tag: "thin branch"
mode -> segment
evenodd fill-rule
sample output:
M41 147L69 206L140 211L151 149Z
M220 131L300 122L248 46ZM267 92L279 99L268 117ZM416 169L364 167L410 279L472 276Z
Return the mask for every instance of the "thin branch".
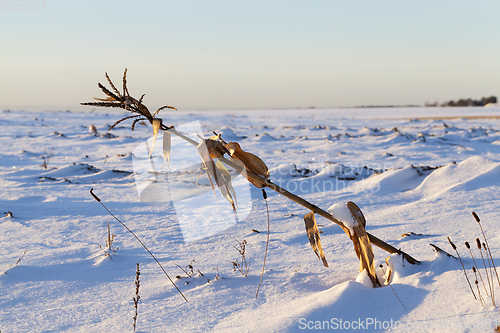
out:
M130 232L145 249L157 263L172 284L177 290L187 303L188 301L186 298L169 276L161 264L145 245L132 230L128 228L125 224L109 211L108 209L101 201L93 192L93 188L90 189L90 193L94 198L95 200L101 204L110 215L114 218L126 229Z

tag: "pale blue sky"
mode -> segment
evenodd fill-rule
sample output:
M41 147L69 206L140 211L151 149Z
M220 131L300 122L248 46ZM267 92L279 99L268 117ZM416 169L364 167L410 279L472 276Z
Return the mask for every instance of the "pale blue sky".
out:
M278 107L329 107L362 105L417 104L468 97L477 98L500 94L500 1L273 1L95 1L45 0L45 8L38 11L0 11L0 108L21 109L59 109L82 110L80 103L102 95L97 87L97 81L105 83L104 72L108 72L119 86L124 67L129 69L129 91L137 97L146 92L145 102L151 110L168 103L182 109L253 108Z

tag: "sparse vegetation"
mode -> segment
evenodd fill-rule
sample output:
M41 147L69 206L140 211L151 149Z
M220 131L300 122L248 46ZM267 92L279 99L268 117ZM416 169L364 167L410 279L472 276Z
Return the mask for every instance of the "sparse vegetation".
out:
M54 150L52 147L48 153L45 147L44 149L44 152L42 156L41 157L43 161L44 162L40 165L45 171L48 167L48 166L50 159L53 155L54 154Z
M240 258L234 259L236 260L231 261L233 269L234 272L239 271L242 275L246 277L248 274L250 267L251 263L247 262L246 253L246 249L247 241L245 240L241 241L235 240L238 244L238 246L234 246L234 247L238 252L240 254Z
M465 245L469 252L474 264L471 268L475 277L474 283L477 287L478 297L484 307L485 303L484 297L481 294L479 286L478 274L484 288L486 295L490 297L493 306L496 306L494 282L494 274L497 274L497 281L500 287L500 280L498 280L498 274L488 245L486 236L483 229L478 216L475 212L471 213L480 227L484 239L483 243L479 238L475 238L477 247L481 256L488 286L487 287L482 277L481 270L476 262L469 242L465 241ZM478 299L475 294L466 272L464 264L459 254L456 246L448 236L449 243L456 252L461 263L466 278L472 292L476 300ZM483 250L484 248L485 255L483 255ZM486 254L486 260L484 259ZM485 264L487 260L488 264Z
M25 250L22 255L22 256L18 258L15 264L11 264L9 268L9 269L18 265L24 257L25 255L28 251L29 250ZM3 274L7 274L7 270L6 269L3 273Z
M107 221L107 237L105 243L105 247L104 247L99 244L98 245L101 249L103 252L104 257L105 257L109 256L111 260L112 259L111 255L111 251L114 255L118 249L117 247L113 248L113 242L116 235L115 234L110 232L110 228L109 219Z

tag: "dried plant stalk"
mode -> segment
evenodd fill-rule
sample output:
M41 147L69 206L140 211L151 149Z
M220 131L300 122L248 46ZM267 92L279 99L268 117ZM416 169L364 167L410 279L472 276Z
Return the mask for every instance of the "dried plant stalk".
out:
M451 241L450 237L447 237L448 240L450 244L457 254L458 257L461 263L466 279L469 285L471 291L475 299L477 300L477 298L474 292L471 284L468 277L462 260L457 249L456 245Z

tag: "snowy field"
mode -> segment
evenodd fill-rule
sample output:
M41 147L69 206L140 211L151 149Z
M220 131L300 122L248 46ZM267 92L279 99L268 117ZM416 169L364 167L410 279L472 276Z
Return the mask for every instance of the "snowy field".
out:
M216 130L227 141L238 141L244 150L260 156L269 167L272 181L326 210L333 204L353 201L362 209L367 221L367 231L422 262L412 266L395 253L389 260L392 267L391 286L374 289L356 281L360 266L351 241L337 224L316 216L329 269L314 254L305 231L303 216L309 211L267 188L271 232L266 267L259 295L255 298L263 263L267 232L266 206L261 190L242 182L238 216L223 207L229 207L217 190L218 201L208 211L198 212L195 203L182 208L184 190L203 188L198 201L201 207L214 196L203 174L192 173L191 178L161 182L157 189L144 196L133 167L145 166L137 151L152 136L152 127L137 124L134 132L126 121L107 133L107 128L127 113L89 108L89 112L44 112L0 111L0 215L0 332L131 332L133 328L136 264L140 264L140 300L138 304L137 332L301 332L305 331L430 332L493 332L500 318L499 310L478 281L485 306L473 297L459 261L434 252L429 242L456 256L446 237L455 242L477 296L471 257L463 242L469 241L489 293L485 270L474 240L482 234L471 212L479 214L496 264L500 266L500 118L499 108L404 108L213 111L187 112L163 111L160 115L165 125L199 124L206 139ZM138 241L103 209L89 194L91 188L114 214L133 230L155 255L189 302L185 301ZM246 277L233 269L233 262L241 259L237 241L247 241L245 256L251 267ZM374 246L377 272L382 282L389 269L385 261L390 254ZM159 176L167 177L161 154L161 139L157 140L153 156ZM200 228L186 228L183 222L185 213L198 213ZM107 220L114 237L111 255L106 256ZM183 160L173 141L170 169ZM495 293L500 296L500 287L493 275ZM97 134L88 130L94 124Z

